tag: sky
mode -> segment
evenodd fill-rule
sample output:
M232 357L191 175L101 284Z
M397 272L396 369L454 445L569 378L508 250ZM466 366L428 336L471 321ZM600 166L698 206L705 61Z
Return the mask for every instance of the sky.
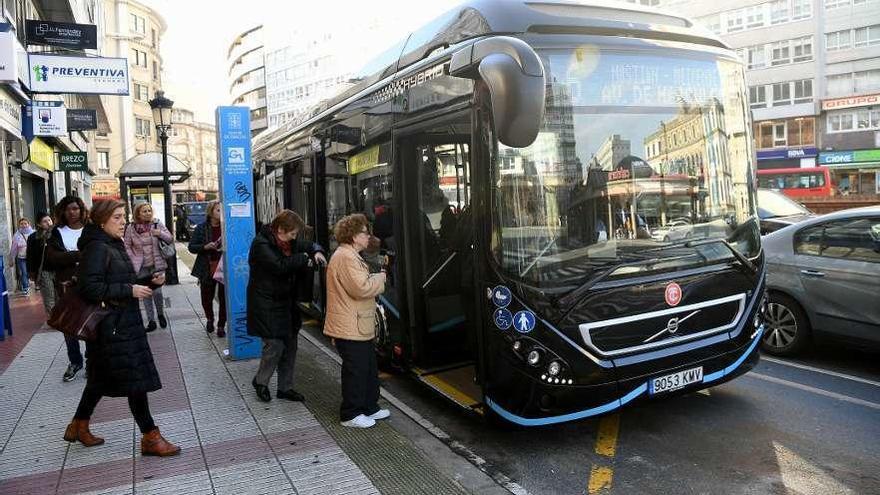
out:
M426 2L407 0L324 0L320 1L248 0L139 0L159 12L169 26L162 39L161 49L164 65L164 89L167 97L175 101L175 106L189 109L195 112L197 121L214 123L214 111L217 106L230 104L226 57L229 44L237 34L259 24L276 29L310 26L319 30L325 24L328 31L345 32L343 28L346 22L354 22L366 15L389 13L380 17L389 26L381 32L390 39L399 39L460 2L460 0L430 0ZM364 65L382 50L362 50ZM361 47L365 44L352 40L352 47Z

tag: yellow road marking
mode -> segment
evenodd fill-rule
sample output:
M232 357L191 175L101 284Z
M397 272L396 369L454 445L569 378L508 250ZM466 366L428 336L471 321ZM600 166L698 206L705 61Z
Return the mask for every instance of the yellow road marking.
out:
M620 418L619 414L607 415L600 420L594 451L598 454L605 457L611 458L615 457L619 430ZM588 493L592 495L608 490L612 487L613 471L612 467L593 464L588 483Z
M612 414L614 415L604 416L600 421L599 428L595 448L595 452L600 455L608 457L614 457L616 450L617 441L619 429L619 414Z
M428 375L426 376L420 376L419 378L454 401L467 407L472 407L480 402L471 397L444 380L434 375Z
M593 466L590 477L588 487L588 494L596 494L601 491L610 489L613 476L613 469L608 467Z

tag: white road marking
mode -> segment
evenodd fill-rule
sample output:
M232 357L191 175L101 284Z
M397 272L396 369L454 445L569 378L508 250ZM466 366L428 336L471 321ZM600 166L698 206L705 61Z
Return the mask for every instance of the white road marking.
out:
M761 360L805 370L811 371L854 381L878 387L880 387L880 382L870 380L854 376L819 368L797 363L787 361L762 355Z
M855 494L854 490L834 479L833 475L780 443L774 441L773 445L781 478L784 486L793 493L817 493L839 495L848 495Z
M875 409L880 410L880 403L876 403L821 389L782 379L754 372L749 372L746 376L794 388L839 400Z

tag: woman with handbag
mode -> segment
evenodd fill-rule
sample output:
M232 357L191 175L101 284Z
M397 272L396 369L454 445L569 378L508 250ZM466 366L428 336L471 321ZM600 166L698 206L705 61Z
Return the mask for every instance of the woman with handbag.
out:
M375 421L390 417L389 411L378 407L379 391L378 369L374 345L376 318L376 296L384 292L386 277L384 269L380 273L372 274L360 253L370 245L371 238L366 217L362 214L354 214L341 218L334 227L334 235L339 245L331 257L326 274L327 294L327 310L324 325L324 334L332 338L342 360L342 402L340 410L341 425L350 427L367 428L375 425Z
M155 424L149 409L147 393L161 389L161 385L142 320L138 300L152 297L152 288L136 284L136 273L127 253L122 239L125 229L125 204L117 200L100 200L95 202L91 214L92 223L86 226L78 243L83 257L77 273L77 293L86 303L104 305L109 311L95 327L94 341L87 341L87 383L73 419L65 431L64 439L70 442L79 441L88 447L103 444L105 439L94 436L89 429L90 416L103 396L128 398L129 407L142 434L141 447L142 455L170 456L178 454L181 449L163 438ZM164 284L164 275L156 274L150 281L150 285L157 288Z
M327 263L320 245L295 238L304 228L304 221L291 210L281 210L268 226L263 226L254 238L249 251L250 276L247 289L247 308L248 334L262 338L262 350L260 364L252 383L260 400L266 402L271 401L271 396L268 387L271 376L278 370L277 398L303 402L304 397L292 387L298 335L301 325L301 318L296 290L298 277L311 274L306 269L313 262L323 265Z
M73 196L66 196L60 200L55 209L56 227L53 228L46 246L46 262L51 266L55 273L54 285L56 297L60 299L67 288L71 286L80 258L78 242L85 226L88 222L89 213L80 197ZM63 381L68 382L73 380L78 372L82 369L84 360L80 348L79 341L73 337L65 336L65 340L69 364L63 376Z
M125 247L137 275L137 280L144 285L156 274L163 274L168 267L165 254L162 250L167 246L173 246L173 238L170 232L158 219L154 218L152 206L148 203L139 203L135 208L133 214L134 222L126 228L124 236ZM148 319L147 332L153 332L156 328L156 323L154 315L154 307L157 314L159 325L163 329L167 327L167 321L164 314L164 302L161 288L156 288L151 298L143 299Z
M202 306L206 317L206 331L209 335L215 331L214 320L213 301L217 292L219 295L219 319L217 323L217 336L221 338L225 337L226 307L224 285L215 280L214 276L220 261L222 250L221 203L215 200L208 203L205 222L195 228L188 246L190 252L197 255L191 274L199 280Z

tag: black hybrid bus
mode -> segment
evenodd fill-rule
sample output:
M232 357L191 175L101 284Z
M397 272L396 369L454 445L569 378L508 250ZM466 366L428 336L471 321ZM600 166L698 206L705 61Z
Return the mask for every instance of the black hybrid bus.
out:
M420 380L470 410L520 425L547 425L603 414L635 401L714 386L750 370L757 363L762 321L765 268L756 214L754 153L743 67L733 52L713 35L682 18L635 6L581 3L490 0L468 2L414 32L358 74L358 84L297 120L257 137L254 147L259 222L268 222L281 207L298 211L310 227L304 234L334 250L332 225L345 214L361 212L370 218L374 239L364 258L377 266L388 262L391 274L387 291L379 298L377 352L383 361L412 371ZM324 290L315 290L309 310L324 311Z

